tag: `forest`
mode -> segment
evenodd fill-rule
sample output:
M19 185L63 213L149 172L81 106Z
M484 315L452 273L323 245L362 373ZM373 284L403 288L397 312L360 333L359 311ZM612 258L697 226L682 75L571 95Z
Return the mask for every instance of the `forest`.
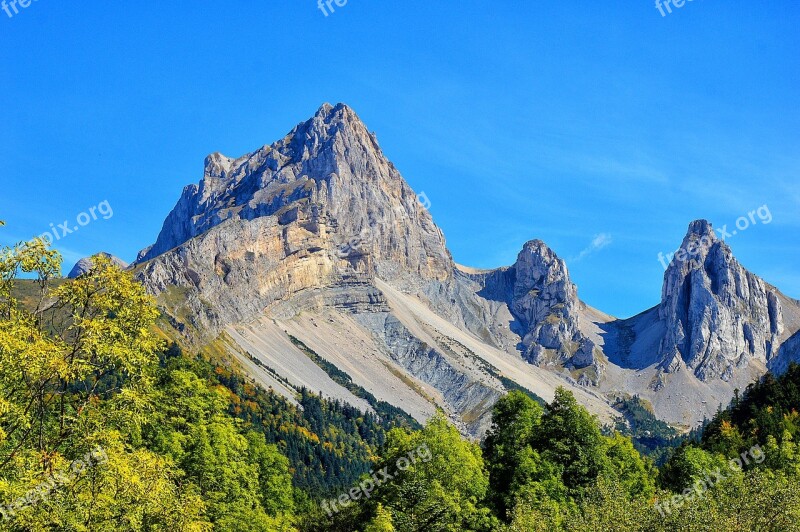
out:
M377 406L373 415L302 389L295 404L255 385L236 369L201 353L191 352L159 334L157 304L131 276L98 255L90 272L67 282L61 278L61 256L38 239L0 251L0 529L19 531L59 530L82 531L519 531L800 530L800 453L796 444L800 427L800 367L751 385L698 431L682 436L648 416L636 398L623 400L631 426L603 427L563 388L546 404L520 390L509 391L493 407L492 426L482 442L466 440L441 412L421 427L402 411L377 401L333 366L326 369Z

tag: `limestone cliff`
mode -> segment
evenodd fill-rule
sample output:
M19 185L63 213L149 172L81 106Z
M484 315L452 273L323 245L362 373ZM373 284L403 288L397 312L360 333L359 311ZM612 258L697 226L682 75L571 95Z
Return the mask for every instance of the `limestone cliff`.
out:
M352 278L377 276L401 286L416 286L425 281L447 282L453 276L453 264L442 234L424 205L381 151L376 140L352 109L342 104L333 107L325 103L313 118L299 125L282 140L234 160L216 153L206 159L204 175L199 184L186 187L174 209L167 217L155 244L141 252L136 262L141 265L139 276L154 294L179 289L189 300L189 319L200 329L216 332L226 325L254 317L271 303L307 289L338 285Z
M740 265L725 242L717 239L708 221L700 220L691 224L679 252L670 264L665 274L659 316L665 323L667 333L659 345L663 368L669 373L687 368L703 381L715 378L730 379L737 367L746 366L753 358L766 364L776 355L784 329L782 309L779 292Z

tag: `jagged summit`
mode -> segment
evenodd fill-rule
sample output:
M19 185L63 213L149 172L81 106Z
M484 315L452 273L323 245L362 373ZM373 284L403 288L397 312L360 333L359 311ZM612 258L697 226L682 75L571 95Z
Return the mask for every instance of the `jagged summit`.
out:
M559 370L564 369L575 373L575 378L583 384L596 384L603 370L602 363L596 355L596 344L581 331L580 303L576 286L570 279L566 263L543 241L537 239L525 242L514 264L510 267L481 272L463 268L460 270L482 286L478 294L487 299L505 303L514 320L512 324L513 331L519 335L518 350L524 359L537 366ZM502 326L495 323L490 329L503 330Z
M687 236L691 235L695 235L701 238L706 235L713 240L716 240L716 236L711 222L705 219L698 219L691 222L688 227Z
M216 153L210 154L205 160L203 177L199 183L186 186L176 206L167 218L154 245L141 251L136 259L137 263L149 260L175 247L231 218L249 219L273 215L290 204L301 201L324 202L328 191L335 195L342 188L329 186L325 192L320 186L321 182L335 182L340 178L370 179L393 178L391 165L385 158L373 136L353 110L344 104L324 104L312 118L298 125L283 139L235 159Z
M303 148L313 148L315 144L328 140L343 128L361 129L366 132L366 127L355 112L345 104L339 103L335 107L328 103L324 103L318 110L312 118L299 124L281 141L271 144L264 145L260 149L238 158L232 158L218 152L213 153L206 157L204 164L204 176L224 179L230 176L246 161L250 162L261 154L277 150L289 157L296 156L298 151L302 156Z
M726 243L716 238L711 224L703 219L691 223L680 250L676 253L665 274L659 315L666 323L666 335L661 343L660 352L665 370L672 373L686 366L702 380L720 377L724 380L731 378L736 367L746 366L753 358L765 364L775 356L784 328L780 293L761 279L741 266Z
M524 245L513 268L514 281L511 299L511 310L527 331L523 336L524 356L533 363L539 365L558 365L574 369L582 369L595 363L593 343L581 333L579 323L579 300L576 286L570 279L566 264L553 250L540 240L531 240Z
M680 289L680 282L692 270L704 267L705 260L708 255L715 247L724 251L731 259L735 260L730 249L725 242L717 239L712 225L708 220L700 219L690 223L680 247L674 254L664 275L664 281L662 289L662 302L674 296Z
M561 259L557 255L549 246L539 239L535 239L525 243L517 258L515 265L518 272L518 277L523 276L527 281L540 282L543 276L548 278L543 281L548 283L569 278L566 263Z
M454 266L442 234L415 193L381 151L371 133L352 109L343 104L324 105L308 120L297 126L281 140L235 159L216 153L207 156L202 181L186 187L172 212L167 217L155 244L140 253L136 263L150 263L147 277L153 291L158 293L172 283L188 283L202 292L213 288L217 295L204 294L204 300L218 302L209 330L218 329L212 323L223 324L254 314L275 299L282 299L302 289L325 286L352 275L376 276L413 287L429 280L446 281L452 277Z

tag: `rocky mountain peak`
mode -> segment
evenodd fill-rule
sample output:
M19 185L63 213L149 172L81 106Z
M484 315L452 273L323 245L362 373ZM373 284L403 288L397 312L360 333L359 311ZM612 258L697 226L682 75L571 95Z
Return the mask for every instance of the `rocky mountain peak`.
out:
M705 219L700 219L690 222L687 233L687 238L693 235L698 238L706 236L713 240L716 240L716 236L711 222Z
M576 288L569 280L569 276L565 262L557 256L555 252L539 239L527 242L518 256L515 265L515 269L517 273L517 288L526 291L535 286L540 285L560 283L564 288L564 297L568 299L577 294Z
M366 126L354 110L344 103L338 103L334 106L326 102L321 105L312 119L306 122L317 128L321 126L333 127L348 126L366 131Z
M366 126L353 109L341 102L335 106L325 103L318 110L312 118L298 125L284 140L289 146L294 156L302 158L319 156L321 151L334 150L338 147L346 147L368 153L373 151L376 156L384 157L374 137L368 130Z
M522 343L524 355L530 362L541 366L558 365L573 369L581 369L591 366L598 366L591 377L584 374L589 381L595 382L600 370L595 354L595 345L579 331L579 301L576 286L571 282L565 262L541 240L532 240L525 244L510 272L513 276L512 290L509 307L522 329Z
M202 180L186 187L163 227L154 245L140 253L137 263L154 262L143 275L154 294L172 285L190 284L202 294L202 300L212 302L221 316L214 318L208 329L255 314L269 304L301 290L333 285L356 275L367 279L376 276L409 291L419 290L426 282L451 280L454 266L443 237L427 209L380 149L374 137L352 109L343 104L324 104L310 119L298 125L282 139L236 159L215 152L206 158ZM199 307L195 315L206 312Z
M216 152L206 157L204 164L204 176L213 177L224 179L230 171L234 162L234 159L229 158L218 152Z
M670 373L687 366L701 381L719 377L726 381L731 378L736 367L746 366L753 358L765 363L775 356L783 326L781 303L778 291L741 266L726 243L716 238L711 224L703 219L691 223L681 248L676 252L665 274L659 316L665 323L667 332L660 345L663 368Z
M236 159L215 152L206 158L203 178L198 184L187 186L173 211L169 214L154 245L140 253L137 262L144 262L172 249L230 219L250 220L266 216L301 217L331 220L339 230L337 245L350 243L354 238L360 241L357 252L381 259L380 248L390 247L393 253L406 249L410 255L416 269L438 278L450 276L452 262L444 246L444 239L425 208L391 163L385 157L373 136L353 110L344 104L333 106L324 103L312 118L298 125L282 140ZM418 239L407 239L401 225L420 225L425 237ZM391 278L396 268L379 260L374 264Z
M662 300L670 299L680 291L683 280L692 270L703 269L707 257L712 252L727 260L735 261L732 252L725 242L717 239L712 225L709 221L700 219L691 222L680 247L674 254L665 273L662 291Z

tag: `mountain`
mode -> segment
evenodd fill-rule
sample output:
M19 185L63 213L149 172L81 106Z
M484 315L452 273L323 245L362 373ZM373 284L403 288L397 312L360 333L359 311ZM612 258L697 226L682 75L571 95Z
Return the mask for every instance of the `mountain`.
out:
M423 420L441 407L467 431L477 434L489 426L488 409L506 389L506 379L548 400L564 381L548 371L531 368L519 355L510 356L501 346L517 344L509 330L489 330L493 313L504 312L504 305L480 297L474 292L471 279L455 267L441 232L423 204L384 155L374 137L349 106L322 106L313 118L297 126L284 139L235 160L216 154L207 158L202 182L186 187L153 246L141 253L136 265L137 275L158 299L174 325L188 340L209 342L222 334L227 350L262 383L293 398L295 388L304 386L365 408L364 402L335 382L299 347L300 343L347 374L369 392ZM574 385L575 392L600 416L610 421L614 414L604 397Z
M703 381L715 378L730 379L736 368L746 365L751 361L766 363L774 358L782 341L786 339L782 307L793 304L776 289L742 267L724 242L716 239L714 231L707 221L699 221L691 224L680 249L697 251L683 261L673 260L666 272L659 315L666 325L667 334L661 343L659 353L666 372L679 371L684 365Z
M430 280L446 280L452 276L453 265L442 234L414 193L382 153L375 138L349 107L325 105L308 121L298 126L283 140L234 160L217 153L207 157L201 184L186 187L153 246L141 252L135 263L146 263L148 283L158 292L172 286L202 287L204 300L214 303L208 311L195 304L193 309L204 329L216 331L225 325L254 317L269 304L303 290L348 285L352 300L338 302L342 305L380 305L380 295L366 286L372 275L401 284Z
M558 366L576 370L592 367L594 378L589 379L586 371L581 373L581 384L596 383L596 377L602 370L602 362L595 344L580 329L580 308L585 307L578 298L577 288L570 280L566 265L545 243L539 240L534 240L525 244L514 265L509 268L501 268L483 276L484 288L477 294L488 299L504 302L514 319L511 330L521 337L519 350L524 359L538 366Z
M86 257L79 260L73 267L67 276L68 278L73 279L89 271L92 267L92 257ZM119 258L108 253L104 252L100 252L99 254L111 260L112 263L123 269L127 268L128 264Z
M260 383L292 399L303 386L369 411L374 405L361 394L356 397L348 381L423 421L441 407L464 432L477 436L488 428L490 407L507 389L520 388L549 402L558 386L569 387L590 411L609 424L618 414L611 405L619 395L638 395L651 404L656 415L672 423L690 425L711 414L783 356L779 347L800 328L800 305L740 266L725 243L716 239L708 221L692 222L684 242L689 260L674 259L666 272L661 304L624 321L582 303L564 261L540 239L526 242L513 266L479 271L453 262L443 235L428 212L425 196L415 194L382 151L373 135L349 106L324 104L311 119L298 125L283 139L235 159L216 153L207 157L201 182L186 187L153 245L140 252L134 267L137 276L158 300L175 331L196 347L213 342Z
M703 219L691 223L680 249L665 272L661 304L630 319L594 323L602 330L603 350L610 361L608 378L599 386L607 391L620 390L641 396L651 402L658 416L674 423L691 424L702 416L710 417L719 405L727 406L736 389L742 390L765 373L768 365L782 365L781 360L787 356L779 353L780 346L800 329L800 304L747 270L736 260L727 244L716 238L711 224Z

